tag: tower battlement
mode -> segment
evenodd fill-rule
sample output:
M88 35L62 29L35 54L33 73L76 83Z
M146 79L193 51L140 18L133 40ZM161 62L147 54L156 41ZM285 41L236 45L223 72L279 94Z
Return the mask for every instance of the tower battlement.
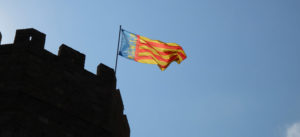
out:
M0 45L0 102L1 102L0 109L0 135L5 135L2 137L19 136L50 136L63 137L67 136L82 137L91 137L95 136L102 137L129 137L130 130L126 116L123 114L124 108L120 92L116 87L116 79L114 70L107 66L100 63L97 68L97 73L94 74L84 69L85 55L63 44L59 47L58 56L44 49L46 37L45 34L34 29L25 29L17 30L15 36L14 43ZM2 36L0 32L0 44Z

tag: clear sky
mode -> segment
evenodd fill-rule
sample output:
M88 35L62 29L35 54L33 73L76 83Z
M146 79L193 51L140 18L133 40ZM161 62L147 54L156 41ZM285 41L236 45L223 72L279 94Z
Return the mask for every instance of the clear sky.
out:
M180 64L173 63L162 73L156 65L142 64L119 57L117 77L118 81L118 87L121 91L131 130L131 137L300 137L300 131L300 0L147 0L57 0L0 0L0 30L3 36L3 43L12 43L16 29L33 27L47 34L46 44L45 48L56 55L59 47L63 43L85 54L86 58L85 68L89 71L95 73L97 65L101 62L114 68L119 25L123 25L124 29L154 39L158 39L165 42L174 42L180 44L187 54L187 59Z

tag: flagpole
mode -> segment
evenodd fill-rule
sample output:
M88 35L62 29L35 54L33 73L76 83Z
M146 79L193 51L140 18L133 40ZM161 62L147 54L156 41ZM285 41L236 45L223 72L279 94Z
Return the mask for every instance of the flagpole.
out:
M2 37L1 32L0 33L0 46L1 44Z
M115 69L115 76L116 74L117 66L118 60L119 48L120 42L120 38L122 27L120 24L119 31L118 41L117 52L116 56Z

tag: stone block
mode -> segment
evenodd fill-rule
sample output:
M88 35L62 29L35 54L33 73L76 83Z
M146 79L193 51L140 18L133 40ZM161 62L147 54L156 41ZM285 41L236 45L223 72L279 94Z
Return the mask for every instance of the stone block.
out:
M44 49L45 42L46 36L44 33L40 32L39 31L32 28L28 28L30 29L20 29L16 31L16 33L14 41L15 46L29 46L31 48L40 50Z
M100 63L97 68L97 76L99 76L103 81L106 86L112 88L110 89L115 89L116 87L116 82L115 71L111 68L101 63Z
M85 55L71 48L66 45L62 44L64 45L61 45L59 49L58 56L63 58L82 68L84 68L85 59Z

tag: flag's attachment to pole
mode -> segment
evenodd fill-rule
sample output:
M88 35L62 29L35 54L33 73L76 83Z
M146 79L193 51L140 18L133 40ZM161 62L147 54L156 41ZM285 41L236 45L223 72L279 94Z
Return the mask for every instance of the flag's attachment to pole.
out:
M115 69L115 74L116 76L117 65L118 61L119 49L120 41L120 37L122 29L122 27L120 24L119 31L118 41L117 52L116 56Z

